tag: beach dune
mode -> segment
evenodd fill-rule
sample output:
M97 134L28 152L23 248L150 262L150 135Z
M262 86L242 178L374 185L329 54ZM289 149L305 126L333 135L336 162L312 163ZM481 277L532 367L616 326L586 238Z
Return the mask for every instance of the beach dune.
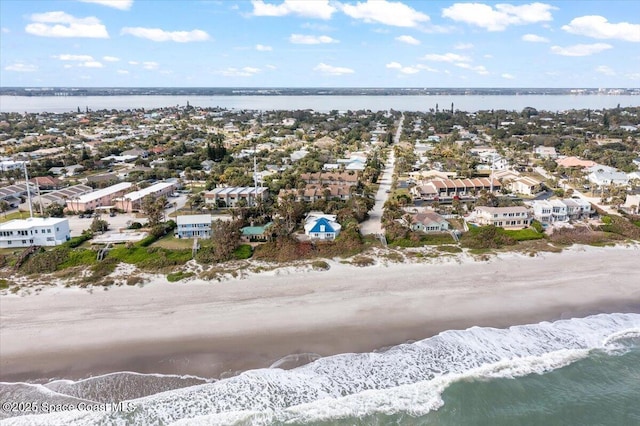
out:
M445 330L482 326L505 327L512 325L615 312L640 312L640 249L634 246L607 248L576 247L559 254L547 253L534 257L512 254L501 255L488 261L445 259L431 264L421 263L380 265L361 268L334 262L329 271L301 271L285 270L218 282L195 281L172 283L160 278L144 287L121 287L89 292L80 289L54 288L23 297L8 295L0 297L0 381L25 381L60 377L76 379L116 371L194 375L210 378L221 377L252 368L268 367L289 354L302 354L279 365L290 366L316 357L348 352L370 351L405 342L429 337Z

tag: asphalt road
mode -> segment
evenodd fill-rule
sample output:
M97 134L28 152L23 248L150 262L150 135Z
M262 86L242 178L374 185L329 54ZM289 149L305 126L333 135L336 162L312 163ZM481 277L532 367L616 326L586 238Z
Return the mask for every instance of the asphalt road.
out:
M370 212L368 219L360 224L360 231L362 235L375 234L379 234L383 233L382 222L382 214L384 209L384 205L388 198L391 187L392 179L394 171L395 158L393 149L391 149L382 174L379 180L380 186L375 196L375 202L374 206ZM400 119L394 139L394 145L399 142L405 115L402 115Z

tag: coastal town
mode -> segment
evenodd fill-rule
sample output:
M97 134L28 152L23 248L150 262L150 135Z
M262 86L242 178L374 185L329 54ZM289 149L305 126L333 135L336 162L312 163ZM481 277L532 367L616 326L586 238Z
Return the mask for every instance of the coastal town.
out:
M640 107L552 112L533 109L466 112L438 104L421 112L379 111L258 111L187 106L119 111L79 109L68 113L0 113L0 221L0 262L2 266L2 291L19 292L16 276L48 273L80 286L121 284L108 276L122 263L178 281L191 277L212 278L228 264L247 259L276 263L303 261L321 270L329 265L321 259L342 258L357 266L373 265L383 249L386 260L415 257L420 248L436 248L443 255L468 251L482 255L492 249L553 250L575 243L600 245L640 239ZM133 285L141 281L130 277L125 283Z

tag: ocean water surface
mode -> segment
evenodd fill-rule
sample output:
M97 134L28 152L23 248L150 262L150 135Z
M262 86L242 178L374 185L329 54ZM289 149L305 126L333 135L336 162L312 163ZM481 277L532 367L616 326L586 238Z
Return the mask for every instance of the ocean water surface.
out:
M0 390L3 402L37 401L40 406L93 406L99 411L76 410L46 413L1 413L6 425L131 425L515 425L640 425L640 314L602 314L583 318L517 326L501 329L475 327L465 330L450 330L420 341L396 346L381 352L345 354L322 358L292 370L274 368L251 370L234 377L218 380L184 376L150 375L122 372L76 381L57 380L46 384L1 383Z

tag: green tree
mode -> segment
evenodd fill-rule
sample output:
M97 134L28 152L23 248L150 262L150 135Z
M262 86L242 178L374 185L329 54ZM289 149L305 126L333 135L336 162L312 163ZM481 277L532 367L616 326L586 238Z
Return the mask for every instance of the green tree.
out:
M141 209L143 213L147 216L148 220L148 224L150 227L154 227L159 224L163 220L164 214L164 207L166 203L166 198L164 197L155 198L154 196L148 195L143 199Z

